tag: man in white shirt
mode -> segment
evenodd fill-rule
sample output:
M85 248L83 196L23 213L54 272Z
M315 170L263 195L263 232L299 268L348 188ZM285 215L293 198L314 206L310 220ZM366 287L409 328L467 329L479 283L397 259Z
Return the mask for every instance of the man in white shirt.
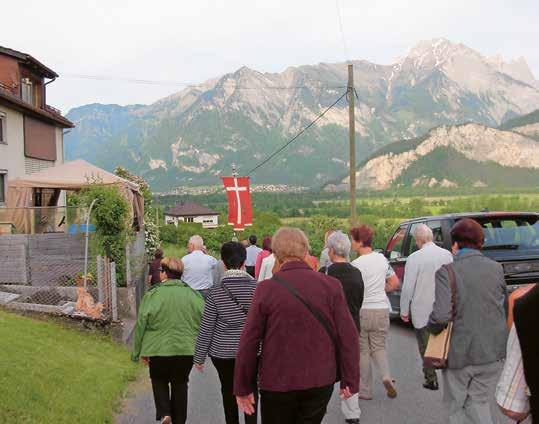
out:
M205 297L213 284L214 270L218 263L216 259L211 256L206 254L203 252L204 246L203 239L198 235L194 235L189 239L188 248L189 254L183 257L182 260L184 267L184 271L182 276L182 280L193 289L198 291Z
M254 279L255 275L255 267L258 254L263 250L256 245L257 241L256 235L251 235L249 238L249 247L247 247L247 258L245 264L245 269Z
M432 231L426 224L419 224L412 232L419 249L408 257L406 264L400 304L401 312L401 317L404 322L409 322L411 313L412 323L415 329L420 354L423 359L428 342L429 333L426 329L429 317L432 311L435 297L435 274L442 266L453 262L453 255L447 250L434 245ZM431 390L438 390L438 384L436 370L432 368L423 368L425 382L422 387Z

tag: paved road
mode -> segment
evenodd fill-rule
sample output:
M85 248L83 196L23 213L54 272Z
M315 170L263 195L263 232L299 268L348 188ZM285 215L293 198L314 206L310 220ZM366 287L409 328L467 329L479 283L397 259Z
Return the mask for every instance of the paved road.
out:
M373 401L361 401L360 405L363 411L361 422L365 424L447 424L447 418L443 411L441 400L442 392L431 392L422 388L422 376L414 334L411 329L394 322L391 329L389 342L390 362L394 376L397 381L398 398L391 400L387 398L381 383L376 386ZM224 424L224 416L222 410L217 374L209 363L203 375L194 370L191 375L189 409L189 424ZM144 379L132 387L132 396L126 403L123 414L116 419L117 424L141 424L154 423L155 412L148 378ZM344 422L340 409L340 403L335 392L323 423L332 424ZM498 424L505 424L511 422L502 417L493 405Z

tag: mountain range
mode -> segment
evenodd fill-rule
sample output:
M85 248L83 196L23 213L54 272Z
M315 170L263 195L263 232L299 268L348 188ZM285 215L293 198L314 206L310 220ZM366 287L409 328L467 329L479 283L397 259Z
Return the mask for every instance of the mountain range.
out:
M244 67L236 71L183 90L149 105L113 105L91 104L72 109L66 116L77 125L66 137L65 150L66 159L82 158L110 170L119 164L145 177L155 191L165 191L175 187L219 184L219 176L229 174L233 163L237 163L240 174L245 174L307 125L346 91L347 67L345 63L322 63L288 68L280 73L263 73ZM443 148L478 131L488 140L498 134L496 128L512 119L531 112L539 107L539 84L523 58L508 63L499 57L486 57L469 47L442 39L419 42L392 65L381 65L362 60L353 61L357 96L356 123L359 159L367 157L389 145L407 145L396 141L430 137L449 140ZM319 187L346 174L348 162L348 104L344 97L321 119L282 153L252 175L253 183L297 185ZM401 171L399 179L392 178L389 184L414 184L416 180ZM474 161L479 158L463 154L467 147L460 147L451 152ZM386 186L387 180L369 173L369 181L384 181L376 187ZM440 154L440 150L435 148L429 154Z
M360 165L356 175L358 188L371 190L382 190L400 186L413 187L422 186L431 188L436 187L454 188L461 187L537 187L539 180L539 109L532 113L507 122L497 129L474 123L436 127L420 138L393 143L378 151ZM330 191L347 189L350 177L345 177L340 183L327 185L325 189Z

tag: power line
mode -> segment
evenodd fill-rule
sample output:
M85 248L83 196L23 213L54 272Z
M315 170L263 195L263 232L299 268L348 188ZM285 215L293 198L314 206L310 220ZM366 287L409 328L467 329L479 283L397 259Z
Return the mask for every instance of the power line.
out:
M318 88L319 89L341 89L347 87L344 85L321 85L328 83L320 80L312 80L320 84L317 86L295 85L291 86L265 85L253 87L236 85L232 82L230 84L224 83L219 83L214 85L201 83L197 84L171 80L158 80L136 79L99 75L73 74L63 74L65 78L84 79L98 81L114 81L145 85L168 86L180 86L188 88L222 88L229 87L242 90L260 90L264 89L273 90L283 90L306 89Z
M248 172L247 175L248 177L250 175L268 162L281 152L298 138L311 127L319 120L331 109L342 99L346 96L348 92L343 93L337 100L328 107L310 123L305 127L290 140L270 155L260 163Z
M349 56L348 51L346 40L344 33L342 18L341 9L340 5L339 0L335 0L336 4L338 19L341 36L343 45L343 49L345 58L345 61L349 60Z

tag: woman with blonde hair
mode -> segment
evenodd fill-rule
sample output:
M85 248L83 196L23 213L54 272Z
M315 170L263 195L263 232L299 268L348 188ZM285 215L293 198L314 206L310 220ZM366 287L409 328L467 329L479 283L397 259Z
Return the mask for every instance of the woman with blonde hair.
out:
M241 336L235 364L234 392L241 410L250 415L255 414L256 397L252 387L258 376L261 398L261 415L263 424L289 424L302 423L321 424L336 381L340 380L340 394L343 399L349 398L359 390L359 352L358 333L347 306L342 286L338 280L312 270L305 260L308 253L309 243L304 233L296 228L280 228L273 237L272 248L280 267L272 277L258 284Z
M193 363L195 345L203 310L204 302L201 294L192 289L181 281L183 265L179 259L167 257L162 260L159 270L161 282L150 289L143 298L140 307L134 337L133 361L137 361L141 358L148 365L156 409L156 419L165 424L185 424L187 417L188 382Z

